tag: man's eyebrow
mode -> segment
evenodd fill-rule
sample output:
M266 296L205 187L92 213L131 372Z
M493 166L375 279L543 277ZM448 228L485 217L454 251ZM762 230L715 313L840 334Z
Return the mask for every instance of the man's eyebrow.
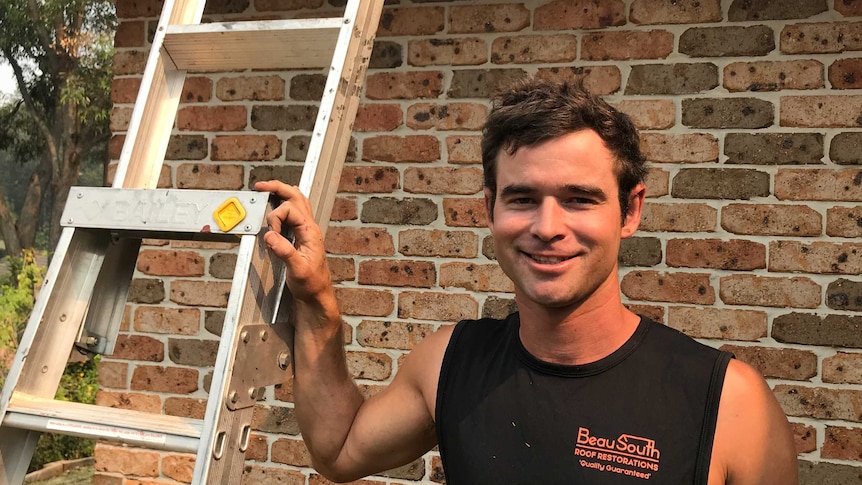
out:
M590 185L568 184L561 187L561 190L573 195L583 195L595 198L599 200L607 200L607 194L599 187ZM537 189L529 185L517 184L512 184L502 188L500 192L500 196L506 196L528 194L538 191Z

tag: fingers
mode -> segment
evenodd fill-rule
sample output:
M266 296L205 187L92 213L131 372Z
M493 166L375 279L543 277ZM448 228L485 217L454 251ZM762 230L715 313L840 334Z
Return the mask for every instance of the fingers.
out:
M270 232L265 236L265 240L275 253L284 258L288 257L294 253L297 246L314 245L320 238L320 231L315 223L312 209L308 200L297 188L279 181L272 180L255 183L255 190L271 192L283 201L267 215L267 221L270 227ZM290 241L285 238L285 234L292 236Z

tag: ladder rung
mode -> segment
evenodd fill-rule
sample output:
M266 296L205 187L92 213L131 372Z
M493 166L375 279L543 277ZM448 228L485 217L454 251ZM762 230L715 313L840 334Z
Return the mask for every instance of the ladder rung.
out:
M15 392L10 401L6 416L2 424L12 427L44 432L55 432L61 434L92 438L162 450L195 453L197 450L202 428L201 420L84 404L35 397Z
M329 66L343 20L340 16L335 18L299 19L172 25L167 27L163 44L177 69L192 72L205 72L256 69L268 69L320 68Z

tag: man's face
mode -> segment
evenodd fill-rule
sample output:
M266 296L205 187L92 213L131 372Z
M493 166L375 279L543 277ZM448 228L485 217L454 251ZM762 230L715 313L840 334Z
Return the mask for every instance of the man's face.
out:
M497 193L484 192L489 213L489 227L494 237L497 259L502 268L514 282L519 305L536 304L545 307L561 308L580 304L587 301L599 291L618 296L617 263L620 240L633 234L638 226L645 187L639 184L633 191L628 214L623 219L619 202L614 158L600 137L593 130L581 130L533 146L519 148L512 156L501 150L497 162ZM491 197L497 197L492 205Z

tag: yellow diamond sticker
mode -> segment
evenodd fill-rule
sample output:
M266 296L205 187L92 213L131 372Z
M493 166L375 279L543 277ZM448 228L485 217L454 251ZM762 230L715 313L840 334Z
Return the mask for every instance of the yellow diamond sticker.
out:
M241 222L246 217L246 212L240 201L236 197L232 197L223 203L214 211L213 216L220 229L224 232L228 232Z

